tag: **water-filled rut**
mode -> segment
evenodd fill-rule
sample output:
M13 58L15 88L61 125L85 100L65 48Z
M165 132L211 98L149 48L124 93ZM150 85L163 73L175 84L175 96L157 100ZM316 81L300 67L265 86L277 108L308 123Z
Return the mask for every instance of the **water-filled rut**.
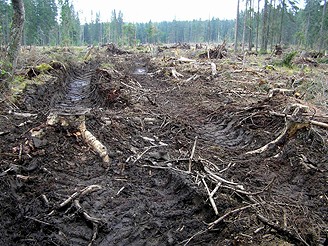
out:
M92 71L81 73L76 73L70 74L68 73L63 84L62 90L57 97L52 108L52 110L60 114L64 114L79 115L84 114L90 110L91 100L91 92L92 94L91 85L91 80L93 73Z
M78 73L75 72L71 73L67 73L63 81L62 88L53 100L53 105L47 120L47 125L54 125L59 124L63 126L68 126L76 131L80 132L83 139L87 144L91 146L96 153L102 158L103 162L108 163L109 159L107 149L91 132L87 130L85 121L86 119L85 114L91 110L92 102L92 92L96 91L92 87L91 83L93 72L89 71L90 72Z

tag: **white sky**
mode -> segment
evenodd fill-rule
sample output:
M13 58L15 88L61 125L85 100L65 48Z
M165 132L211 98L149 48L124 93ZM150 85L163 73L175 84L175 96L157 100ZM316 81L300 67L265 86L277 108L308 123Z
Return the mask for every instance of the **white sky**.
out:
M100 12L101 21L109 21L111 17L111 12L115 9L117 14L119 10L123 12L123 18L124 22L147 22L151 21L154 22L178 20L188 20L199 19L206 20L212 17L222 19L234 19L236 14L237 0L161 0L163 1L155 0L72 0L76 12L79 12L79 16L82 23L84 23L86 18L89 23L91 19L91 9L93 12L93 19L95 19L96 12Z

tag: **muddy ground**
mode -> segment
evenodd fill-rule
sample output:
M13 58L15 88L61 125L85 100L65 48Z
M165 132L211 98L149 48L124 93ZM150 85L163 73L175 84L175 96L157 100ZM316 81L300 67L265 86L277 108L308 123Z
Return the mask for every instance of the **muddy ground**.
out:
M28 51L20 62L22 76L43 82L29 85L15 101L2 94L0 108L0 245L328 245L328 212L327 97L327 87L323 89L320 101L311 100L310 89L316 86L316 75L327 84L327 65L321 64L316 68L304 63L288 70L273 65L272 58L248 57L242 62L238 56L230 55L221 59L200 59L195 50L166 49L163 53L126 52L114 53L104 47L94 51L88 61L76 62L78 55L69 49L63 50L65 59L51 63L49 53L32 59ZM78 128L73 125L46 124L50 113L72 118L85 115L87 129L107 148L110 162L106 163L82 138ZM49 62L53 68L43 73L31 73L31 68L43 62ZM306 82L314 84L304 90ZM179 59L180 55L193 60ZM275 89L288 89L283 93Z

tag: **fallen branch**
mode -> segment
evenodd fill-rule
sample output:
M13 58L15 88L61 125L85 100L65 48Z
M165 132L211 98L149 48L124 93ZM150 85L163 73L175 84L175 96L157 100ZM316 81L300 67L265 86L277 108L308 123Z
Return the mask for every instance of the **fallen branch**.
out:
M313 125L319 126L324 128L328 129L328 124L326 123L321 122L313 120L308 121Z
M183 241L180 243L179 244L185 243L184 244L184 246L187 246L191 240L197 236L207 232L209 230L205 229L207 230L202 230L196 233L188 239Z
M324 128L328 129L328 124L323 122L321 122L314 120L309 120L308 122L313 125L314 125ZM292 115L288 115L281 113L273 112L275 111L270 111L270 114L276 116L282 117L286 117L287 119L291 119L293 118ZM323 115L322 117L324 117Z
M188 62L193 63L191 62L196 62L196 60L190 59L185 57L181 57L176 61L183 62Z
M83 196L89 193L93 192L102 188L100 185L91 185L81 190L74 193L67 199L59 205L56 209L57 210L58 210L66 206L71 203L72 203L77 210L77 211L81 213L86 220L92 223L93 227L93 235L90 242L87 246L92 246L94 243L97 237L98 233L98 225L104 222L101 219L94 217L88 214L84 208L80 205L79 199ZM55 211L56 210L53 210L47 215L52 215Z
M251 151L246 152L245 154L247 155L263 153L265 151L269 148L269 146L275 145L277 143L286 135L289 127L288 128L288 124L287 121L283 130L279 135L277 138L272 141L268 143L262 147L258 149Z
M211 204L216 215L218 215L218 210L214 200L213 197L219 188L220 188L221 184L222 183L218 183L214 190L211 193L206 183L204 178L202 178L202 181L204 185L209 196L209 200Z
M277 231L278 234L287 238L291 242L296 244L297 245L302 245L309 246L309 244L305 242L302 238L300 238L287 229L281 227L275 223L270 221L262 215L258 214L257 213L257 218L264 224L272 228Z
M15 116L26 118L35 117L37 116L37 114L27 113L21 113L15 112L11 110L9 110L9 114L11 114Z
M196 135L194 142L194 143L191 154L189 160L189 164L188 171L191 172L192 161L193 161L194 156L196 148L197 142L198 137Z
M215 225L224 220L224 219L232 214L237 213L252 207L257 206L264 204L266 203L264 202L260 203L251 204L240 208L239 208L232 210L226 213L216 220L208 224L208 229L211 230Z
M268 94L269 99L270 98L276 95L277 94L281 93L284 94L293 95L295 92L295 90L287 89L277 88L273 88L275 89L271 89Z
M217 69L216 64L212 62L211 65L212 74L214 77L217 73Z
M102 188L100 185L91 185L83 189L72 194L70 197L60 204L59 205L57 208L57 210L62 208L66 206L74 200L76 199L80 199L83 196L89 193L91 193ZM48 214L50 215L54 213L54 209L53 211Z
M156 147L160 147L158 146L149 146L151 147L147 147L146 150L142 152L142 153L137 156L137 157L133 162L134 165L139 159L140 161L141 157L151 149Z
M200 76L196 74L192 76L185 81L188 82L192 80L195 80Z
M212 172L205 166L204 169L207 174L214 180L216 180L214 181L221 183L219 182L226 183L232 185L239 186L239 184L237 183L232 182L224 179Z
M177 72L175 68L172 68L171 72L174 78L175 77L177 79L179 79L179 77L183 77L185 76Z

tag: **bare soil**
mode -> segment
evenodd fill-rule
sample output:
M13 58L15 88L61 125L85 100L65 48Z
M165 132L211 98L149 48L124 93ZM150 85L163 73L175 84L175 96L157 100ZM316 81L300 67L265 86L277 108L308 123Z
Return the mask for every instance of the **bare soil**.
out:
M218 74L212 74L210 62L195 56L194 51L183 51L196 62L182 61L168 53L155 56L147 53L113 53L103 48L93 54L93 58L87 62L56 63L42 84L28 86L15 103L3 95L0 106L0 245L328 245L328 181L327 128L312 123L316 121L328 124L327 108L300 99L296 93L278 93L270 96L268 90L277 87L292 89L293 81L303 78L309 81L314 71L303 74L298 70L294 74L274 70L270 67L249 64L245 67L233 56L210 61L215 64ZM50 126L46 124L49 112L65 112L73 117L85 113L87 127L108 149L110 164L104 163L95 151L82 140L81 135L75 127L58 125ZM251 153L278 138L285 129L289 130L283 137L258 153ZM296 113L294 104L301 104L309 107ZM172 67L183 76L175 78L172 73ZM87 87L80 87L87 80ZM321 64L318 69L326 70Z

